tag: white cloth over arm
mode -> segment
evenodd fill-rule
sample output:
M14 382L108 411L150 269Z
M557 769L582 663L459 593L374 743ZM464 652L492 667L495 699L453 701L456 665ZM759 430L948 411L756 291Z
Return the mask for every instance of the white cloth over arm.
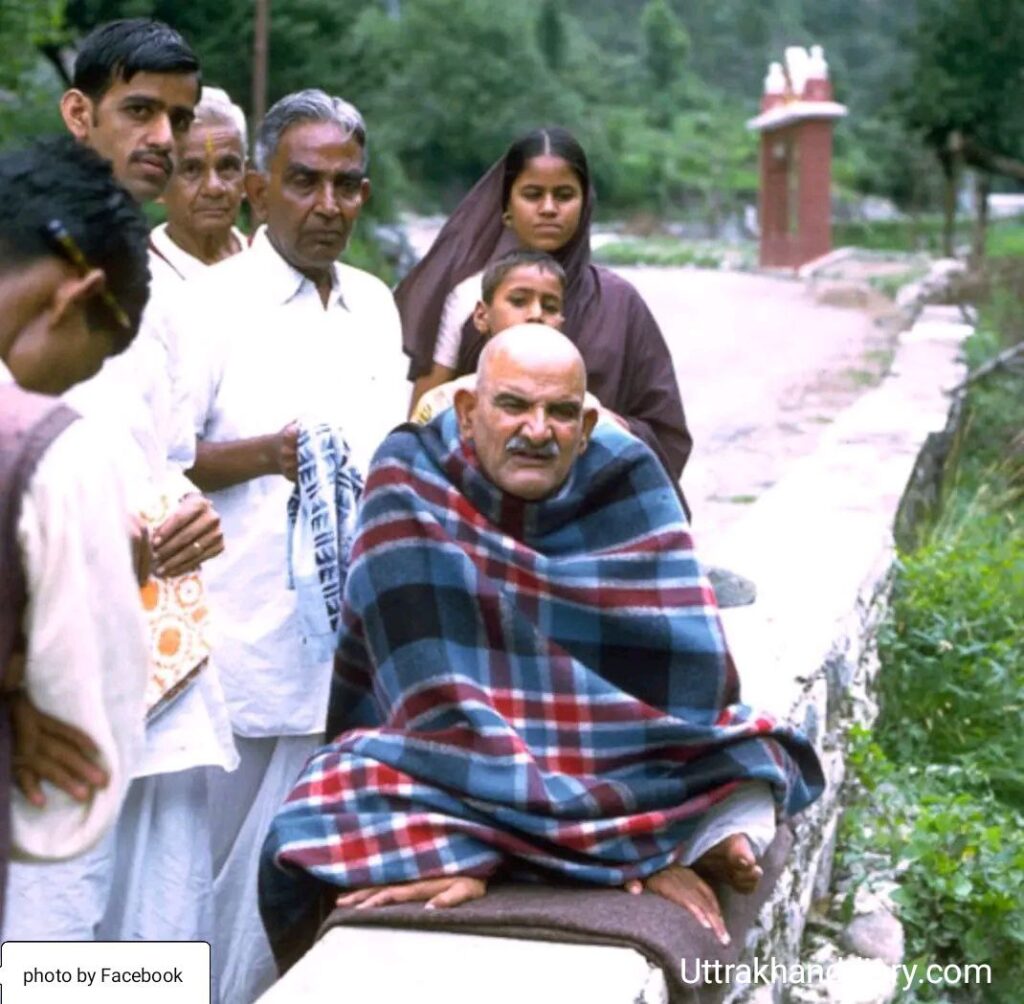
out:
M456 370L461 346L463 327L472 314L477 304L482 299L481 272L467 278L454 287L446 299L443 307L433 359L435 363Z
M58 437L42 457L23 498L18 533L29 597L23 630L27 641L26 688L36 708L86 732L101 750L101 762L110 774L110 783L83 805L45 783L46 806L36 809L17 791L12 798L12 840L15 859L58 859L79 854L94 844L114 821L143 743L145 682L148 674L148 642L131 560L124 491L108 447L85 420L75 421Z

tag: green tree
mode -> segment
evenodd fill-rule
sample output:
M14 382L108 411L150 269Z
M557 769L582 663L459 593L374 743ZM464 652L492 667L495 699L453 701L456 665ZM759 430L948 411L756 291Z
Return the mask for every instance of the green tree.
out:
M60 38L63 27L64 0L3 0L0 11L0 89L15 90L21 82L23 75L33 67L38 57L37 47L44 44L54 42Z
M17 145L42 131L55 131L60 125L56 108L61 85L51 67L41 55L40 47L57 44L63 35L64 0L1 0L0 5L0 148Z
M641 18L641 26L644 42L644 57L652 85L660 91L668 90L681 78L690 49L690 39L682 23L665 0L648 0Z
M1024 10L1017 0L917 0L917 25L908 39L911 71L899 98L906 126L919 133L938 159L946 183L944 253L952 254L957 185L962 164L969 163L984 171L1011 170L1014 160L1024 178L1024 165L1019 162L1024 115L1018 89L1024 76Z
M538 46L545 59L547 66L556 73L564 68L567 46L566 27L559 6L559 0L543 0L537 19L537 38Z

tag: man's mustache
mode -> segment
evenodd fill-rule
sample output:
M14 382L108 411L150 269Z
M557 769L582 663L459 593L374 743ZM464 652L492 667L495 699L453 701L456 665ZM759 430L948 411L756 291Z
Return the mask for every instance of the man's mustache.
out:
M525 456L535 459L555 459L559 453L559 448L557 443L553 438L540 445L536 445L524 436L516 435L509 439L505 448L507 453Z
M173 168L173 161L168 153L158 150L143 150L139 151L134 151L129 158L129 162L138 162L146 160L153 160L160 161L168 175L171 175Z

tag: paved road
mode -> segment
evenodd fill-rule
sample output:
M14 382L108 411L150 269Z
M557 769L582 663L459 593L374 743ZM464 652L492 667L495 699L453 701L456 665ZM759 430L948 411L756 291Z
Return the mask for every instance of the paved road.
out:
M730 524L799 457L813 450L824 426L869 386L884 363L885 337L865 310L818 305L799 280L751 274L687 269L622 268L618 270L637 287L658 319L672 352L689 423L697 445L682 479L695 516L695 528L701 541Z

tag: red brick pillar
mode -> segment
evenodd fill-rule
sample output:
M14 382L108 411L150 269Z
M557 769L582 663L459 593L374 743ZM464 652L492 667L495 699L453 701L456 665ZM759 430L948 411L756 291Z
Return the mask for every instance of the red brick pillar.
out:
M798 175L799 208L798 213L798 246L794 268L831 251L831 194L832 120L808 119L797 125Z
M831 247L831 178L832 132L835 120L846 115L846 108L832 101L823 53L815 46L809 56L804 50L792 47L787 50L787 69L784 74L780 64L773 64L766 79L761 114L748 123L748 127L761 133L759 215L761 233L760 260L762 267L796 268L828 252Z

